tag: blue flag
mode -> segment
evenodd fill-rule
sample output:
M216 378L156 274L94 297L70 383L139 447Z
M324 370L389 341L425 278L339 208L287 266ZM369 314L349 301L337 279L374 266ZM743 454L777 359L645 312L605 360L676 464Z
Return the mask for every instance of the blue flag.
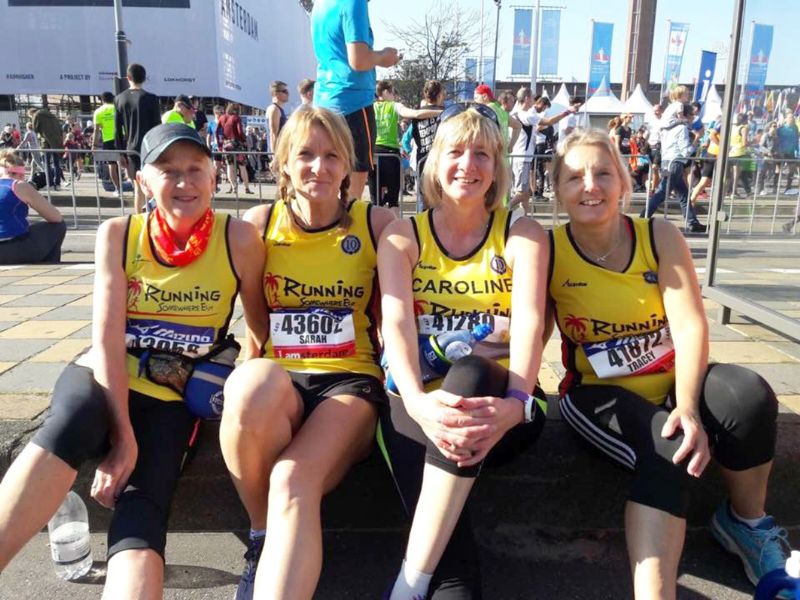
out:
M594 22L592 35L590 73L587 88L587 97L592 94L599 88L604 78L610 85L610 56L613 33L613 23Z
M747 100L757 97L763 90L765 85L770 54L772 46L773 36L773 26L769 25L755 24L753 28L753 34L750 59L747 74L745 90Z
M540 40L539 75L557 75L558 71L559 38L560 36L560 10L556 9L543 9L542 14Z
M530 75L531 40L532 18L533 11L530 9L524 9L516 8L514 12L514 19L511 75Z
M701 59L699 72L695 86L693 100L698 102L705 103L709 91L713 83L717 54L713 52L702 50Z

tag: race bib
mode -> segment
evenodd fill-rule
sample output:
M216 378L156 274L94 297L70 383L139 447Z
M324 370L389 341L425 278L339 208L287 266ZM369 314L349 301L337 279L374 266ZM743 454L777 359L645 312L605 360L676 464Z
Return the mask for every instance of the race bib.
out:
M126 348L133 349L155 350L194 357L201 356L207 353L215 342L215 329L210 327L186 325L151 319L129 319L126 324Z
M480 324L486 323L492 327L492 333L485 338L483 342L492 343L500 343L507 344L510 338L509 327L510 321L509 317L476 312L457 315L421 315L417 316L419 335L424 336L441 333L449 331L470 330Z
M582 347L597 377L602 378L622 377L634 375L644 375L670 371L674 366L674 348L668 326L656 331L634 336L612 339L604 342L594 343L584 343Z
M332 310L324 309L309 309L305 310L281 310L270 314L270 333L275 357L291 359L337 358L353 356L356 352L355 332L352 311L347 309Z

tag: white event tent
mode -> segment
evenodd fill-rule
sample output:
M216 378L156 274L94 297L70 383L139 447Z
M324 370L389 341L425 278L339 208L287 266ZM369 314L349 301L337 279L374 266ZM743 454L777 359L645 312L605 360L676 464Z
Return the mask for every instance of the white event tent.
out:
M652 110L653 106L649 101L641 88L641 84L637 84L635 88L623 105L623 112L634 114L646 114Z

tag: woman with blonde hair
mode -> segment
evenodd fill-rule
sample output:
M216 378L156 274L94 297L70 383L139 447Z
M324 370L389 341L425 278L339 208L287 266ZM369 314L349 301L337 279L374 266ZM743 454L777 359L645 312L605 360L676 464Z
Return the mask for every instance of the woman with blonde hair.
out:
M560 329L565 376L559 388L561 414L566 422L592 446L634 473L625 512L625 531L635 598L674 600L677 574L684 541L691 479L700 477L714 454L730 495L712 517L711 532L724 548L742 558L746 574L754 584L768 571L784 566L788 540L786 532L764 510L768 479L775 450L777 402L773 390L758 374L735 365L709 364L708 327L689 248L678 228L665 219L630 218L621 210L630 199L631 183L621 155L603 131L589 130L569 136L555 157L553 172L556 197L570 221L552 231L548 313Z
M321 500L372 447L379 405L386 403L378 360L377 313L376 241L393 217L390 211L349 197L350 176L355 160L351 135L343 117L319 107L301 107L290 117L279 136L273 167L279 186L278 201L250 209L244 217L260 231L267 256L262 279L269 320L268 340L262 348L258 342L266 332L248 331L248 351L258 357L237 368L225 386L226 405L220 432L223 456L252 524L245 564L236 599L263 598L312 598L322 566Z
M0 264L49 263L60 263L61 248L66 232L66 226L58 209L50 204L35 188L25 181L26 170L24 161L18 153L12 150L0 151ZM28 216L30 207L43 217L44 221L29 223Z
M378 262L382 294L383 334L389 372L398 389L390 395L390 409L382 414L380 431L386 456L406 510L413 518L404 562L388 596L393 600L424 598L478 598L481 592L478 555L467 510L463 510L482 465L506 463L536 441L544 422L544 393L535 385L541 358L548 249L544 232L536 222L525 217L515 220L501 204L510 184L503 140L494 110L481 105L453 105L444 111L423 174L423 196L430 209L410 219L390 223L379 243ZM457 335L465 339L470 333L482 338L469 356L463 340L446 376L421 363L421 347L435 342L440 359L451 352L440 345Z

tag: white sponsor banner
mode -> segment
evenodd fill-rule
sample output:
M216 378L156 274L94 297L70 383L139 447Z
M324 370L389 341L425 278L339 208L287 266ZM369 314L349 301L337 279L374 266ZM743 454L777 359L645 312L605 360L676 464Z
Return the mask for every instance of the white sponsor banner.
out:
M268 86L271 76L269 62L284 62L296 75L282 80L293 84L314 71L314 58L310 40L308 18L295 0L123 0L123 28L129 40L128 61L142 63L147 71L146 89L160 96L173 96L181 93L208 97L217 96L252 106L263 107L269 98ZM0 38L0 55L6 58L0 62L0 94L27 94L56 93L93 95L113 90L113 78L116 72L116 49L114 15L111 0L0 0L0 12L5 23L13 23ZM273 4L283 5L279 11Z

